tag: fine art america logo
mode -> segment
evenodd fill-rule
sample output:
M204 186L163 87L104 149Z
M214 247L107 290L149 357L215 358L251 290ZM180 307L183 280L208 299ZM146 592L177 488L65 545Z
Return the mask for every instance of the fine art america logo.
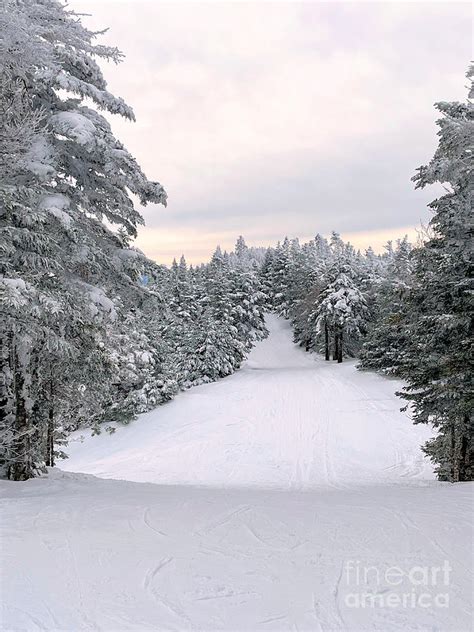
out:
M449 594L448 590L452 568L447 560L437 566L403 566L396 565L383 567L364 564L358 560L347 560L344 565L342 579L346 587L344 602L346 607L353 608L449 608Z

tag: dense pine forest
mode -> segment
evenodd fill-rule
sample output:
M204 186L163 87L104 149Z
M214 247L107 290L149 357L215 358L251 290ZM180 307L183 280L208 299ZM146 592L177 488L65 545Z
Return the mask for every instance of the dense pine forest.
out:
M295 342L308 352L321 353L328 362L342 363L345 358L357 358L360 370L378 371L404 380L400 406L407 406L415 423L432 424L436 436L423 447L441 480L454 482L474 479L472 375L472 238L474 111L472 103L438 103L438 149L429 163L416 171L414 187L441 183L447 192L431 203L432 218L415 245L403 236L377 255L371 248L361 253L334 232L328 239L318 234L307 242L286 238L272 247L249 247L241 236L231 253L217 247L208 264L188 265L184 256L169 267L153 262L132 244L142 220L138 204L166 204L167 196L161 184L148 180L131 154L114 135L104 112L135 120L131 107L109 92L98 61L120 62L121 52L95 42L98 38L58 2L16 0L1 15L3 69L0 98L0 275L1 303L0 461L5 477L25 481L57 463L70 432L87 426L97 432L114 432L117 423L130 423L137 415L169 401L181 390L228 376L238 369L254 344L266 336L264 313L271 310L292 321ZM473 98L473 69L467 74Z

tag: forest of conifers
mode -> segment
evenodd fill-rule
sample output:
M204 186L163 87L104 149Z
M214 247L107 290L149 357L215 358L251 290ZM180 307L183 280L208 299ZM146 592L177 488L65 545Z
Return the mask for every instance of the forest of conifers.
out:
M360 369L381 371L404 380L401 404L409 406L414 423L431 423L436 435L424 447L442 481L472 480L474 471L472 396L472 238L474 115L472 103L439 103L439 143L435 155L413 178L417 188L440 182L447 191L431 204L432 218L415 245L403 238L387 244L383 253L359 252L336 233L327 239L318 234L305 242L286 238L272 247L248 247L240 236L232 253L217 248L208 264L187 266L184 256L169 268L152 261L132 245L139 224L143 223L137 204L166 204L166 192L159 183L149 181L133 157L115 137L102 111L134 120L133 110L121 99L109 93L98 60L120 61L120 51L96 43L96 36L58 2L17 2L1 15L4 66L0 96L0 287L2 303L0 389L0 462L6 477L24 481L56 463L71 431L86 427L113 432L112 422L130 423L136 415L172 399L180 390L227 376L237 370L255 342L266 336L264 313L272 310L293 322L295 343L338 363L346 357L358 357ZM472 93L472 68L468 76Z

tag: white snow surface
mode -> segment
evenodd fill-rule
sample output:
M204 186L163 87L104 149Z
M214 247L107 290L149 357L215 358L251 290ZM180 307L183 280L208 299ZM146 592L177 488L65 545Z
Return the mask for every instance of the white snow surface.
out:
M95 141L96 129L93 123L87 118L78 112L64 111L50 116L49 120L50 124L55 132L59 133L71 138L81 145L92 147Z
M139 630L272 630L351 631L431 630L464 632L470 629L472 484L452 485L436 482L418 447L429 431L411 425L394 394L400 383L356 370L352 361L339 366L305 354L292 344L288 323L269 315L270 337L255 348L242 370L220 382L193 388L111 436L104 434L71 444L69 460L60 467L90 473L86 475L51 469L46 477L22 483L1 481L2 630L106 631ZM355 607L370 590L376 597L364 607Z
M89 309L93 315L97 315L100 310L106 313L111 320L115 320L117 315L113 301L108 297L103 289L97 286L94 286L84 282L80 283L88 292L91 301L89 304Z
M403 384L375 374L357 372L354 361L337 364L306 353L292 343L290 323L268 314L269 337L255 347L242 369L226 379L194 388L180 395L172 402L143 415L127 427L120 427L112 439L106 433L81 440L85 433L77 433L69 447L69 459L59 465L65 470L84 472L105 478L125 479L138 482L224 486L278 487L284 489L324 487L339 488L357 483L402 483L411 478L433 479L432 469L418 447L432 435L426 426L414 426L406 414L399 413L403 402L394 394Z
M43 196L39 206L40 209L45 210L49 212L60 220L60 221L66 228L70 227L72 219L71 215L66 211L70 206L70 199L66 196L62 194L51 194Z

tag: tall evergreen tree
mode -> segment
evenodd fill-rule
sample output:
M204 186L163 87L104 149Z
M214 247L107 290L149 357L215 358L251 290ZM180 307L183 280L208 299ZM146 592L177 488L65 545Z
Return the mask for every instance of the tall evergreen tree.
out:
M420 167L414 179L418 189L437 182L449 187L449 192L429 204L433 214L430 224L432 235L424 245L414 251L414 283L409 298L409 315L407 324L408 350L399 374L408 382L401 395L409 402L415 423L431 423L439 433L423 448L435 464L439 479L453 481L473 480L474 476L473 368L472 355L473 323L473 297L472 266L474 179L473 161L474 143L474 107L471 100L464 104L457 102L441 102L436 105L442 116L438 123L439 144L433 158L427 166ZM473 79L474 69L472 65L468 74L471 83L470 99L474 98Z
M407 350L407 344L409 340L405 324L410 309L407 301L412 283L412 261L410 257L411 247L406 237L398 241L394 250L390 242L387 246L387 257L384 262L384 269L372 282L371 316L368 326L368 334L364 342L360 355L360 368L382 371L387 374L399 375Z
M329 274L330 281L319 297L314 311L309 318L315 325L317 334L324 337L325 360L329 360L330 337L333 337L333 359L339 363L343 361L344 350L345 346L351 351L351 345L360 339L365 328L365 320L367 309L364 297L351 278L351 270L347 263L342 265L338 261Z
M77 393L81 402L100 412L103 402L99 385L106 391L110 353L103 353L109 342L111 325L120 330L132 305L147 291L138 285L138 269L145 258L135 251L128 250L128 236L133 236L142 218L134 208L131 192L143 203L167 201L161 185L148 181L126 149L114 138L107 120L96 110L104 110L133 119L133 112L125 103L108 92L96 58L120 62L121 54L115 49L95 44L95 34L85 29L75 15L55 0L8 0L0 13L3 40L0 109L3 115L0 143L6 151L0 164L0 280L5 316L1 324L2 347L0 432L1 460L11 479L28 479L44 461L53 462L52 437L64 418L79 414L71 393ZM81 395L93 386L87 370L93 364L104 371L95 375L94 396ZM103 218L118 229L115 234L101 222ZM89 362L83 362L86 349ZM88 99L97 109L87 106Z

